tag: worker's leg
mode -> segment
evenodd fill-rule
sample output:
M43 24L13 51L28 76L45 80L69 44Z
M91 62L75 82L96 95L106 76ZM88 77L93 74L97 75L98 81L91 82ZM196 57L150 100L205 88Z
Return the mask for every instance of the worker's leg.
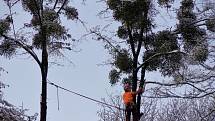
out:
M130 105L126 105L126 109L125 113L126 117L126 121L131 121L131 106Z
M133 120L131 121L138 121L139 117L138 119L138 114L136 105L134 103L131 107L131 111L133 116Z

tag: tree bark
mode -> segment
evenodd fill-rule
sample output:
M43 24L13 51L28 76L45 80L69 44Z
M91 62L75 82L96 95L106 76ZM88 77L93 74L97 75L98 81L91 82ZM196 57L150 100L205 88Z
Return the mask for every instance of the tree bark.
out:
M48 59L47 44L46 32L46 28L42 26L41 29L41 33L43 38L42 45L42 61L40 69L41 68L42 81L42 85L41 100L41 106L40 117L40 121L46 121L47 113L47 82L48 66Z
M133 80L132 85L132 91L135 92L137 91L137 79L138 81L137 76L138 70L137 69L138 59L138 55L136 54L134 55L132 56L134 56L133 63L133 77L131 78L133 78L132 82ZM136 100L137 94L133 100L134 104L134 108L132 113L133 119L133 121L138 121L137 106Z
M142 66L141 74L141 78L139 88L142 88L142 90L145 82L145 78L144 80L145 76L146 64L143 68ZM137 110L138 120L140 120L141 116L140 108L141 104L141 95L143 94L138 94L137 99Z
M40 117L40 121L46 121L47 109L47 101L46 103L47 97L47 74L42 70L44 69L41 69L42 79L42 86L41 99L41 103L40 101L41 106Z

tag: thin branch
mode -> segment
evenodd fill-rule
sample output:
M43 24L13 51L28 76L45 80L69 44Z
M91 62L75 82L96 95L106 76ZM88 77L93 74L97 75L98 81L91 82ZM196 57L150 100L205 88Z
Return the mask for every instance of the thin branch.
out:
M136 54L139 55L139 53L140 53L143 41L143 33L144 29L142 28L141 28L139 42L137 47L137 51Z
M57 12L58 15L60 12L63 8L68 0L64 0L63 4L62 5L58 11Z
M43 21L41 15L40 14L40 10L36 0L33 0L37 10L37 14L39 19L40 26L42 27L43 26L43 22L41 21ZM41 7L42 7L42 6L41 5Z
M96 32L92 30L90 30L90 33L94 34L106 42L113 48L116 50L114 51L118 51L116 52L121 53L110 41L99 33Z
M212 72L209 72L208 74L201 76L197 77L199 76L191 78L192 79L194 79L194 81L189 80L188 82L187 80L187 82L195 84L207 81L208 80L211 78L215 78L215 76L210 76L208 75ZM204 78L198 81L195 79L199 79L200 78Z
M12 7L12 6L10 2L11 1L7 1L7 3L9 10L11 21L12 26L13 34L15 38L16 41L16 34L15 29L14 20L12 14L12 9L11 11Z
M54 5L53 9L55 9L58 2L58 0L56 0Z
M185 96L175 95L171 95L167 94L169 95L159 96L143 96L145 95L141 96L147 98L153 98L151 99L156 98L161 98L159 99L164 98L175 98L188 99L197 99L205 97L209 95L211 95L215 94L215 91L211 91L213 92L210 92L200 96Z
M205 92L205 90L203 90L190 83L186 82L178 83L171 84L167 83L163 83L150 81L146 81L145 84L156 84L162 86L173 86L184 85L188 85L202 92Z
M136 54L135 48L134 41L132 34L132 32L128 25L127 24L127 28L129 36L129 43L130 43L133 56L137 55Z
M202 120L206 118L211 115L211 114L215 112L214 108L213 110L210 111L207 115L202 118Z
M0 35L6 39L11 40L12 40L22 48L26 51L33 57L40 67L41 67L41 63L39 59L35 53L28 47L25 45L23 45L25 44L21 42L17 40L16 40L13 38L9 37L5 35Z
M202 63L204 64L200 64L201 66L211 71L215 71L215 66L211 67L209 65Z
M192 25L194 25L201 22L208 20L214 20L214 18L210 19L212 18L206 18L204 19L198 20L191 23L185 26L184 27L184 28L188 27ZM180 32L180 27L179 29L175 29L172 34L179 34ZM197 26L201 26L206 24L200 24Z
M21 0L18 0L16 1L15 2L11 4L11 8L12 7Z
M137 66L137 70L138 70L151 60L156 57L164 55L169 55L179 53L186 55L187 55L187 54L178 50L172 50L174 51L163 53L157 53L153 55L146 60L138 67Z

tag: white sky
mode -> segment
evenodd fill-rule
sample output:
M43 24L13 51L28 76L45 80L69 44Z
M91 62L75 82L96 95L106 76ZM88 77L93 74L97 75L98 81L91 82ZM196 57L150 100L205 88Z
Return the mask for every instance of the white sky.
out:
M75 64L68 64L68 61L64 60L61 64L65 64L65 67L55 66L51 66L49 69L48 77L50 81L52 81L64 87L88 96L99 100L107 95L106 92L112 92L120 94L120 89L116 89L119 87L111 87L109 83L108 77L108 73L110 69L110 66L97 66L105 61L110 57L107 52L104 48L102 42L93 40L89 37L88 40L82 40L77 46L77 50L81 49L81 51L77 53L75 52L66 52L65 55ZM41 78L40 73L39 67L31 57L27 58L26 56L17 56L9 60L1 57L0 58L1 61L0 66L7 70L10 73L6 74L4 73L1 78L3 79L5 83L11 86L8 88L4 89L4 96L6 100L17 106L21 106L23 101L24 107L25 108L29 109L28 113L31 114L35 113L39 113L40 109ZM97 111L101 108L96 103L61 90L59 90L60 102L60 109L58 112L57 107L56 88L49 85L48 88L48 110L47 121L98 121ZM95 0L87 0L85 5L81 5L81 3L74 0L71 2L78 10L80 19L87 22L87 27L92 27L98 25L105 25L105 21L100 19L96 14L101 10L106 7L100 3L96 3ZM73 37L78 38L86 32L81 24L70 21L68 21L66 28L71 29ZM24 22L22 21L29 17L23 14L23 12L18 12L19 8L16 8L17 15L18 15L14 22L19 24ZM0 18L2 18L4 14L8 12L8 10L5 6L1 0L0 2ZM153 74L151 75L147 75L149 80L154 80L159 78ZM160 20L165 23L165 20L161 19Z

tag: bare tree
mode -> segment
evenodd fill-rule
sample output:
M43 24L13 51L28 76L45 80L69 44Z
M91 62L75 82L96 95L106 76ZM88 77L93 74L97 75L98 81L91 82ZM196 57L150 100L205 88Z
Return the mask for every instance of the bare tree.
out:
M28 111L28 110L21 108L21 109L11 104L3 98L3 93L2 89L6 88L8 86L5 84L0 80L0 120L3 121L36 121L37 115L37 113L32 116L30 116L26 115L26 111ZM5 71L1 66L0 69L0 75L1 77L1 72L4 70Z
M205 97L198 99L180 99L176 98L174 99L166 99L166 101L165 101L158 99L144 99L142 102L141 106L141 110L143 114L140 119L140 121L214 121L215 119L215 103L214 99L210 96L205 96ZM101 105L101 109L98 111L98 115L100 119L100 121L125 121L125 119L124 114L125 114L124 110L120 110L116 108L105 105ZM103 102L111 104L117 107L118 105L121 109L121 96L117 96L109 95L107 100L103 98Z
M122 97L118 95L108 94L108 99L104 99L103 97L102 102L113 105L114 106L116 107L112 107L107 105L101 104L101 109L97 112L99 117L100 117L100 121L125 121L124 116L125 118L124 113L125 115L124 108L124 107L122 103Z
M120 95L108 94L108 98L106 99L103 98L102 101L107 104L114 105L112 106L105 105L103 104L102 103L101 108L98 112L98 115L100 119L100 121L125 121L125 107L122 103L122 96ZM142 112L142 119L145 121L145 120L150 121L154 120L154 118L156 118L157 111L156 109L157 103L155 99L147 99L142 102L142 106L141 104L143 110L141 110Z
M178 121L214 121L215 112L214 111L214 99L212 99L209 97L205 97L201 99L175 99L171 100L159 110L159 112L157 116L157 121Z

